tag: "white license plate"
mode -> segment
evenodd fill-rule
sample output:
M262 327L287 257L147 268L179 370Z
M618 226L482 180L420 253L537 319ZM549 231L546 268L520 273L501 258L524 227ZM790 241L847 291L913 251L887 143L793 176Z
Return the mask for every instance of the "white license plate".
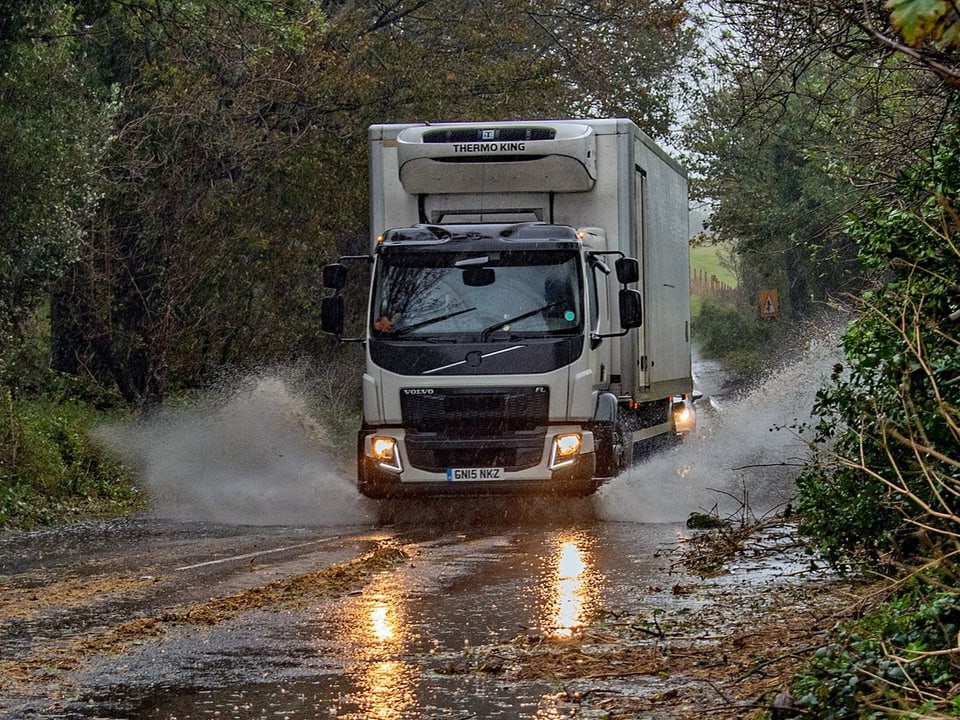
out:
M449 468L446 472L448 482L469 481L482 481L499 480L504 477L504 468Z

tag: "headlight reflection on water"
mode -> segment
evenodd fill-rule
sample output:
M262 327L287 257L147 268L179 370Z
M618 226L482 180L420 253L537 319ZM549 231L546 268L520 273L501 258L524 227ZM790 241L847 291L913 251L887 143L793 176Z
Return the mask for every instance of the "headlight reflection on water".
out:
M392 616L391 607L388 603L380 601L370 608L369 625L370 632L374 640L381 642L389 642L396 638L397 631L394 618Z
M417 704L416 691L421 673L417 666L402 657L410 640L402 601L397 595L379 594L368 598L358 598L346 623L353 657L349 670L355 684L353 696L348 699L348 705L355 705L360 715L347 713L346 717L359 717L378 720L400 720L407 717Z
M567 638L586 623L600 596L602 578L593 567L594 559L584 538L567 536L559 538L552 568L553 572L547 585L543 589L548 610L545 626L547 634L555 638Z
M358 677L358 691L355 699L365 718L380 720L398 720L409 717L409 713L417 704L415 690L420 674L418 669L410 663L402 660L383 660L366 663Z

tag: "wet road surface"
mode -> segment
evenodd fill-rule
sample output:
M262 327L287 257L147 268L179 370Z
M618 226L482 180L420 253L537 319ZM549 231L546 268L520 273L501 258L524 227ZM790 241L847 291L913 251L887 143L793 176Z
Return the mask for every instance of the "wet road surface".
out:
M799 633L831 624L810 602L823 594L823 579L782 535L761 542L790 548L786 553L741 555L713 576L691 575L681 563L690 511L713 509L725 517L764 516L790 500L799 443L786 432L770 432L807 404L808 369L769 382L757 393L727 401L723 372L699 362L697 384L704 392L702 430L685 446L648 459L588 500L462 499L378 507L359 499L343 473L314 443L301 402L275 381L213 412L179 417L141 432L116 431L121 442L137 449L154 504L179 521L146 516L87 523L63 529L0 535L0 719L339 718L381 720L487 718L740 718L782 682L780 660ZM735 693L753 693L740 706Z
M0 718L380 718L532 718L591 717L565 685L550 679L517 679L511 648L555 642L627 617L632 624L658 629L658 618L681 617L710 603L697 589L705 581L688 576L678 564L677 541L690 533L681 525L602 522L589 499L566 502L465 500L405 507L387 527L319 528L225 526L131 518L0 538L0 614L2 618ZM605 693L662 691L670 682L657 676L629 679L629 690L607 683ZM768 583L773 576L759 568L736 582ZM639 642L655 633L641 629ZM789 576L781 562L775 575Z

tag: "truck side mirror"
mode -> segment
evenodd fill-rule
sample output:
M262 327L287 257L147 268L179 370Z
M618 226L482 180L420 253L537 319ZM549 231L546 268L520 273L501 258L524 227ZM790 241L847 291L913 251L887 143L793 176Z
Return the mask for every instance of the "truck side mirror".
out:
M639 267L639 261L635 258L623 257L615 260L615 268L618 281L622 284L629 284L638 282L640 278Z
M626 330L642 325L642 301L640 292L633 289L621 289L619 292L619 302L620 324L623 329Z
M339 337L343 334L345 313L343 296L339 295L329 297L321 298L321 330Z
M329 263L322 268L322 284L324 288L339 290L345 287L347 276L347 267L340 263Z

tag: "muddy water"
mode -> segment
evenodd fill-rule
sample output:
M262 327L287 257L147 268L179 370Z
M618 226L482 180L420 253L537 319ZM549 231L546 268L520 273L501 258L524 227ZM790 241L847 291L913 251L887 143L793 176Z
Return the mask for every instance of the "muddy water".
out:
M313 418L304 393L298 391L296 383L279 371L259 374L187 406L162 409L140 424L124 423L98 428L97 439L135 469L150 499L151 513L158 518L256 525L351 525L375 521L377 506L358 497L351 476L353 466L335 454L322 427Z

